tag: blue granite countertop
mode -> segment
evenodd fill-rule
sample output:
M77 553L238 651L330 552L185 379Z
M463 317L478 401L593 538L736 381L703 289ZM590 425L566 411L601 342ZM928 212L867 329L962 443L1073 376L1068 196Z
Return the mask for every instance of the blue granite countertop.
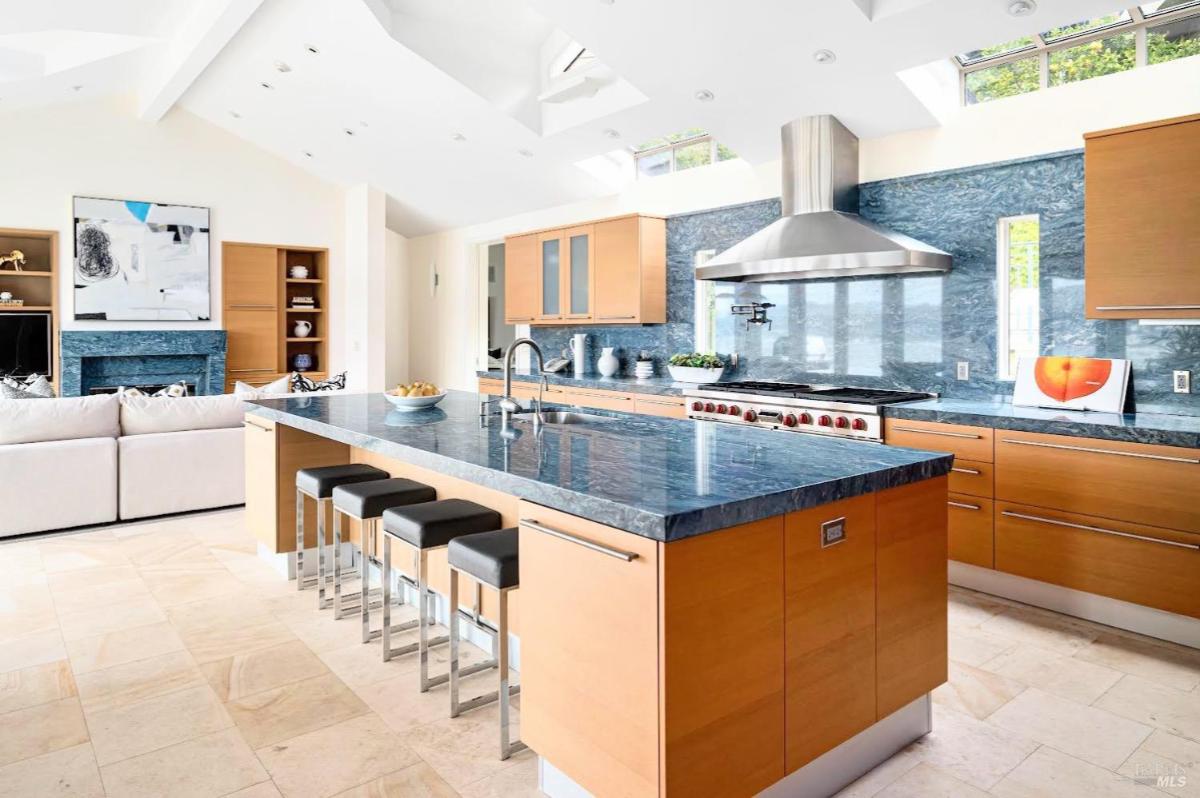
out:
M680 395L684 389L695 388L694 384L676 382L669 377L658 376L642 379L625 376L604 377L597 375L588 375L581 377L574 377L569 371L561 374L545 374L548 383L570 387L585 388L660 395ZM514 381L529 382L537 382L541 375L528 371L518 371L514 370L512 374ZM491 379L503 379L503 372L498 370L477 371L477 377Z
M334 440L480 484L547 506L656 540L671 541L837 500L948 474L951 455L808 435L791 435L718 423L668 419L630 414L610 414L605 422L547 427L537 436L527 421L514 424L515 438L503 436L498 416L480 419L478 394L453 391L435 408L414 413L394 411L382 394L346 394L266 399L248 404L248 412Z
M886 406L883 411L887 417L989 427L1039 433L1195 448L1200 448L1200 416L1139 413L1124 414L1017 407L1007 400L967 400L942 398Z

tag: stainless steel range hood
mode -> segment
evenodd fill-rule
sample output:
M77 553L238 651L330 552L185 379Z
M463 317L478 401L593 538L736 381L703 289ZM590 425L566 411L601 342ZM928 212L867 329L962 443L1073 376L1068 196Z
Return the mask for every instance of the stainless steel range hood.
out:
M842 277L950 271L950 254L862 219L857 213L858 141L835 117L825 115L797 119L782 127L782 218L696 268L696 278L707 280L769 282Z

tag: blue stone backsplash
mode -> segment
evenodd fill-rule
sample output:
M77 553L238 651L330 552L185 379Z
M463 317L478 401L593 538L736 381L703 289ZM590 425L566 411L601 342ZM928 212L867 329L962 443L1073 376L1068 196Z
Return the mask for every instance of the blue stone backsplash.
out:
M956 398L988 398L1012 393L1012 382L997 380L996 236L999 217L1038 213L1040 217L1040 347L1043 354L1129 358L1133 365L1130 395L1135 409L1200 415L1200 395L1172 393L1171 370L1184 369L1200 375L1200 326L1140 325L1137 321L1089 320L1084 317L1083 200L1083 152L1071 152L869 183L859 186L861 216L953 254L950 274L776 283L715 283L714 348L723 355L737 354L737 368L727 368L725 378L791 380L930 391ZM694 259L696 251L725 249L780 217L780 202L775 199L677 216L667 220L668 320L664 325L533 328L533 338L555 355L576 331L589 333L591 372L602 346L614 346L628 375L639 350L650 350L662 375L669 354L696 349ZM751 326L728 311L731 304L773 302L771 328ZM955 380L956 362L970 363L970 380Z

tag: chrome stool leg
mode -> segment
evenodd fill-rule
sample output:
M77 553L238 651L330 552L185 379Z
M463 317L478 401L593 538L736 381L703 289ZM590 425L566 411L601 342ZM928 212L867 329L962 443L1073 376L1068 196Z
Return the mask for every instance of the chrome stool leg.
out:
M385 534L383 542L382 598L383 616L382 629L378 632L368 632L372 636L382 636L383 661L389 661L393 658L417 651L426 651L432 647L446 644L449 639L445 634L426 640L427 630L423 622L429 612L426 592L418 587L416 604L418 611L418 618L395 625L391 625L392 593L392 575L391 558L392 536ZM424 560L414 546L414 568L418 576L418 582L414 582L400 573L398 580L411 587L424 584L425 575L423 567ZM394 648L391 644L391 634L413 630L418 628L421 640Z
M325 526L326 506L332 502L328 499L318 499L317 504L317 526L318 570L317 578L318 594L318 609L322 610L332 606L332 599L327 594L327 582L329 582L331 569L327 563L327 557L326 548L329 542L327 538Z
M296 576L297 590L303 590L316 584L319 578L315 575L304 575L305 529L305 497L310 498L317 504L318 512L320 512L321 505L319 500L297 488L296 496Z

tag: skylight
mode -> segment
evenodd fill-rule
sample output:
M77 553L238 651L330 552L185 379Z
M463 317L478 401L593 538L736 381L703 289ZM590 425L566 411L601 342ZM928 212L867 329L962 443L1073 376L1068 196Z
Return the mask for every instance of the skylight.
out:
M971 105L1167 61L1200 54L1200 0L1159 0L987 47L960 53L953 58L961 73L962 103Z
M732 150L716 141L712 136L702 129L693 128L646 141L632 149L638 177L651 177L733 159L738 157Z

